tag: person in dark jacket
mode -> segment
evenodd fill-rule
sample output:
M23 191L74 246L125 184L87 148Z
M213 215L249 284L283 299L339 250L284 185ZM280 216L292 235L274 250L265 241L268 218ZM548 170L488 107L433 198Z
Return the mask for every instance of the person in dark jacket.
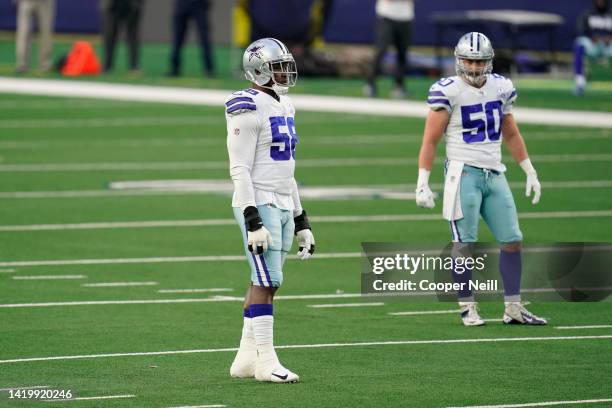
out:
M139 33L140 21L144 0L101 0L101 6L103 18L104 60L104 72L109 72L113 69L114 54L117 42L117 38L121 27L125 27L127 37L129 68L133 73L139 72L139 60L140 40Z
M605 64L609 66L612 55L612 15L609 9L609 5L608 0L594 0L592 9L585 12L578 20L578 29L579 37L575 40L574 53L575 95L583 95L586 85L586 78L584 70L584 57L594 60L600 60Z
M181 51L184 43L189 20L194 19L198 30L201 53L202 65L205 75L211 77L215 75L215 70L212 52L209 17L209 13L211 4L211 0L176 0L175 5L173 23L174 27L173 42L170 60L169 76L181 76Z
M380 75L382 67L382 63L388 47L392 44L396 48L397 54L397 62L394 77L394 87L392 91L391 96L396 99L406 98L407 94L404 83L404 77L408 64L406 53L409 46L411 36L412 24L414 17L414 0L376 0L376 14L377 18L376 29L376 49L371 71L370 71L363 91L365 96L374 97L378 95L376 84L376 79Z

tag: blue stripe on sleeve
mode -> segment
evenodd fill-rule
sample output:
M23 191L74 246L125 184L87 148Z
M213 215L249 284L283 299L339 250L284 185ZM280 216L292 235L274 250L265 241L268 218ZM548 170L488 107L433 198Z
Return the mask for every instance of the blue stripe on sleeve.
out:
M444 104L449 106L450 108L451 106L451 105L449 101L445 99L428 99L427 102L429 104Z
M227 104L224 104L228 107L233 104L239 102L250 102L254 103L253 99L249 97L236 97L225 103Z
M428 96L439 96L446 97L446 96L443 92L439 91L430 91L428 94Z
M236 104L232 106L226 110L226 113L232 113L238 110L244 109L251 110L256 110L256 105L247 103L242 103L244 104Z
M517 95L516 89L513 89L512 93L511 94L508 99L511 99Z

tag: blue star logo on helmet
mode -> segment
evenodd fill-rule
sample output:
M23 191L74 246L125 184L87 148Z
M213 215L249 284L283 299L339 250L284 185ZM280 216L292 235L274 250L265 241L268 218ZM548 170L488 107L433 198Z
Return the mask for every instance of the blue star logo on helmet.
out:
M256 58L262 59L262 56L260 52L259 51L265 46L261 45L254 45L254 46L247 50L250 54L249 57L249 61L251 61L253 57L258 57Z

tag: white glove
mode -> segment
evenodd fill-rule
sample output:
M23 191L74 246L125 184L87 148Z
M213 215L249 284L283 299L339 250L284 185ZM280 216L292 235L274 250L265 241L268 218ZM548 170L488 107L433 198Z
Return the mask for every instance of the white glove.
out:
M255 254L262 254L267 251L268 247L273 245L272 237L269 231L263 226L255 231L247 231L247 239L248 247L249 251Z
M243 213L245 220L245 224L247 231L247 244L248 250L254 254L262 254L267 251L269 246L273 245L272 237L269 231L264 226L256 206L249 206L244 209Z
M527 178L526 183L526 190L525 194L528 198L533 190L534 196L533 194L532 204L536 205L539 201L541 196L541 185L538 179L537 173L535 169L531 163L529 157L521 162L519 164L526 174Z
M303 229L296 233L298 245L297 257L302 260L306 260L310 258L313 254L315 249L315 240L311 230L309 229Z
M416 202L417 206L426 208L431 209L435 207L434 195L430 188L428 184L429 179L430 171L420 168L419 173L417 184L416 195Z

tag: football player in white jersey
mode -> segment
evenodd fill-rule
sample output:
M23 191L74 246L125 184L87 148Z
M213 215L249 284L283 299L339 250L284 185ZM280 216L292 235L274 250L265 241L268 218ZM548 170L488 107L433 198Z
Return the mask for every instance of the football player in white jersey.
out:
M230 369L230 376L239 378L254 377L258 380L278 383L297 382L300 377L280 364L273 345L273 298L283 279L282 266L296 234L298 243L297 257L305 261L314 254L315 242L306 213L302 208L294 175L296 146L298 142L294 119L295 110L287 94L289 88L296 84L297 70L293 56L282 42L272 38L263 38L248 46L243 56L243 66L246 78L252 83L252 88L234 92L226 100L227 140L231 176L234 186L232 205L235 218L241 230L246 254L251 270L251 282L245 297L243 327L239 350Z
M501 247L499 267L504 287L505 310L503 316L504 323L513 324L544 325L548 322L526 310L520 299L522 233L519 228L516 206L504 174L506 169L501 160L501 144L503 140L509 152L526 174L526 195L533 193L532 203L537 205L542 190L536 172L528 156L527 150L512 113L517 94L511 80L491 72L494 53L490 40L482 33L470 32L460 38L455 50L457 76L441 79L430 88L427 101L430 108L425 126L423 140L419 156L419 171L416 194L416 205L427 208L434 208L434 196L428 183L437 145L443 135L446 143L445 184L444 190L443 217L449 221L455 250L471 249L469 244L478 241L478 224L481 215ZM458 294L462 321L465 326L483 325L473 294L466 284ZM471 278L471 271L460 274L453 271L453 278L458 283L467 283Z

